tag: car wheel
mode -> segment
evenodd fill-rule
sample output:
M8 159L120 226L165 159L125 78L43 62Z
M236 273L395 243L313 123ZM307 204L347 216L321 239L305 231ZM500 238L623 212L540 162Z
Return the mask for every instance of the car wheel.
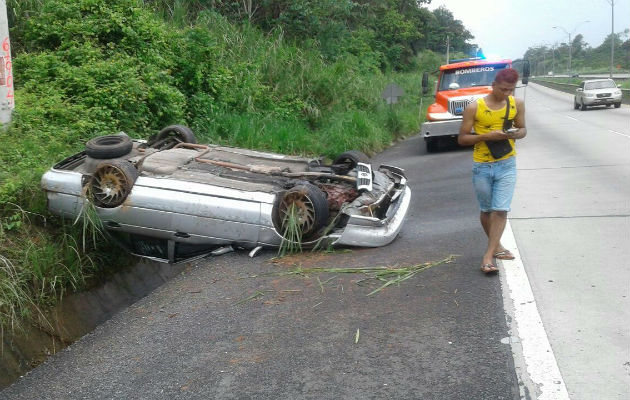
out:
M194 144L197 143L196 138L191 129L183 125L171 125L164 128L156 135L150 138L147 143L148 147L156 148L162 150L170 149L179 143L190 143Z
M100 207L111 208L116 207L122 204L129 194L139 174L138 170L129 161L120 160L104 161L99 164L89 183L89 194L95 205Z
M437 151L438 149L438 139L436 138L428 138L425 140L426 148L427 152L432 153Z
M587 107L583 102L580 107L581 111L585 111Z
M339 166L341 170L339 173L341 174L345 174L354 169L359 162L364 163L370 163L370 160L368 156L361 152L356 150L349 150L337 156L333 162L333 165Z
M621 102L617 102L619 103L614 103L614 107L616 108L620 108L621 106Z
M311 184L303 184L295 186L284 193L280 198L277 206L276 221L276 226L283 237L287 240L293 240L296 236L302 239L312 238L327 222L329 215L328 203L325 195L323 191L317 187ZM293 228L297 228L297 234L289 232Z
M577 100L578 99L574 98L574 109L576 109L576 110L580 108L579 103L578 105Z
M130 152L133 146L131 139L125 135L107 135L94 138L86 142L85 150L86 154L91 157L97 159L108 159L120 157Z

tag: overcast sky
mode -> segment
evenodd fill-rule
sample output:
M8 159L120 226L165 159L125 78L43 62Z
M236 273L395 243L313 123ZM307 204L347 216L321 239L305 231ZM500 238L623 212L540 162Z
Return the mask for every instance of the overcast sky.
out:
M568 42L568 35L560 29L553 29L552 26L560 26L572 34L571 39L577 34L581 33L588 44L593 47L598 47L611 32L611 9L610 0L432 0L428 8L433 9L443 5L452 12L455 18L461 20L463 24L475 37L472 41L482 48L486 56L515 59L522 57L528 47ZM614 15L615 15L614 28L616 33L630 28L630 0L615 0Z

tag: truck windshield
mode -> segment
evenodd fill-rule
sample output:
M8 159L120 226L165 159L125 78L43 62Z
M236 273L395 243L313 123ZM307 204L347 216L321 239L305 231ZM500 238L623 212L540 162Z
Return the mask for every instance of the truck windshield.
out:
M507 64L500 64L496 65L483 65L457 69L443 70L438 91L453 90L478 86L490 86L499 70L506 68Z

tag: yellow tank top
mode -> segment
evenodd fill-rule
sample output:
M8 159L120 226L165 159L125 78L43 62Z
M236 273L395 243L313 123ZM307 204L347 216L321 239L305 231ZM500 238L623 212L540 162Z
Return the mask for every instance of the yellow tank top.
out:
M486 104L484 98L479 98L477 101L477 107L474 124L474 131L481 135L496 130L501 130L503 127L503 119L505 115L505 106L498 110L491 110ZM516 155L514 140L510 139L513 150L502 158L498 159L493 158L484 140L475 144L473 152L473 162L492 162L506 159ZM515 118L517 111L515 101L513 96L509 96L510 100L510 104L509 119L511 120Z

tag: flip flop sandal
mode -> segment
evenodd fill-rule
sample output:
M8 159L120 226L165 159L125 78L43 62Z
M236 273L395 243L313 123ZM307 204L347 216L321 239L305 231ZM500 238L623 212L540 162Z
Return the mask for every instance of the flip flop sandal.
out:
M481 271L485 273L486 274L495 273L493 272L498 272L499 269L494 265L492 264L485 264L481 266Z
M515 259L515 256L508 250L503 250L505 251L501 251L494 254L494 256L496 259L505 260L511 260Z

